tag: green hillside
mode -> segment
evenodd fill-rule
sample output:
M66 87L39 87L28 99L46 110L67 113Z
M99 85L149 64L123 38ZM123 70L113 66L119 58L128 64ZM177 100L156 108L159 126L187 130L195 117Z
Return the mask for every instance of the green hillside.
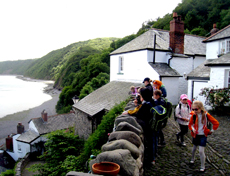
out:
M0 62L0 74L11 74L24 75L25 71L26 70L27 70L32 63L36 61L36 59L27 59L29 60L24 60L12 61L8 61Z
M114 38L96 38L98 39L94 39L80 42L74 43L65 47L51 52L41 58L36 60L33 64L31 64L28 70L26 70L24 75L27 76L38 79L51 79L60 82L58 79L63 79L63 75L59 75L63 73L65 77L66 73L76 72L78 69L78 63L81 59L86 57L92 54L99 53L104 49L109 47L109 46L113 40L117 40ZM73 68L73 63L76 63L75 68ZM72 66L70 66L70 59L72 63ZM69 67L71 70L66 71Z

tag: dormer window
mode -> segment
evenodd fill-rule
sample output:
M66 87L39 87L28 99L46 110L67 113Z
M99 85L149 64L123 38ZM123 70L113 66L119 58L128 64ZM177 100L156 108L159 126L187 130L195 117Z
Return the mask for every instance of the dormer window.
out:
M122 73L124 70L124 57L123 56L119 56L119 68L118 69L119 73Z
M225 54L229 52L230 52L230 39L226 40L224 40L220 42L220 54Z

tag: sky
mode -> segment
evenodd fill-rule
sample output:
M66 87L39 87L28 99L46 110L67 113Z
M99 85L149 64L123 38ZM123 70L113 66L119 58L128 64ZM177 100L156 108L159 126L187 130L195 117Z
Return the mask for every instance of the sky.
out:
M0 61L15 60L21 60L39 58L54 50L62 48L70 44L81 41L85 41L91 39L106 37L113 37L122 38L128 35L135 34L141 27L143 22L150 20L155 20L159 17L162 17L168 13L172 13L173 9L183 0L162 0L158 1L154 0L118 0L114 1L110 0L0 0Z

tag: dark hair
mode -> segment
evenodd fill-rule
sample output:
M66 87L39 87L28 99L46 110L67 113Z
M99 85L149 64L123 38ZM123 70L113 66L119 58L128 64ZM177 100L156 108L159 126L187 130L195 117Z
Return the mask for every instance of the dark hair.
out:
M157 89L157 90L154 91L154 95L158 95L161 96L162 95L162 91Z
M140 94L145 101L150 101L152 99L152 95L151 91L147 88L143 88L140 90Z
M141 104L142 103L140 99L140 95L137 95L136 98L138 104Z

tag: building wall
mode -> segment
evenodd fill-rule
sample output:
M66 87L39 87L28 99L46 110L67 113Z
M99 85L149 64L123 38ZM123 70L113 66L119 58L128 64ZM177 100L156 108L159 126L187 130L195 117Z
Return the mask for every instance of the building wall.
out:
M226 83L227 79L226 81L226 75L227 77L226 73L227 69L229 72L230 68L229 66L227 67L211 67L210 76L209 87L220 88L222 88L227 87Z
M26 153L30 152L30 145L26 143L23 143L15 140L21 135L19 134L15 135L13 137L13 152L7 152L16 162L19 158L23 158L26 154ZM20 144L20 149L22 150L19 150L19 146Z
M81 138L87 139L92 132L92 121L89 116L85 113L73 107L73 108L75 112L76 118L77 116L75 126L76 134Z
M191 72L193 68L193 58L191 57L187 58L177 57L173 57L170 62L170 64L171 68L176 69L179 74L183 76L185 74L187 74ZM187 94L187 88L188 84L184 77L180 77L178 82L177 87L179 94ZM177 95L178 97L181 95Z
M168 63L168 59L170 58L170 55L168 54L172 54L170 52L158 51L156 51L155 54L155 62L162 63ZM153 59L154 51L152 51L148 50L147 53L147 61L149 62L153 62Z
M198 100L202 102L204 105L205 103L206 98L203 96L198 95L200 94L202 88L207 87L209 87L208 81L202 80L204 81L198 80L189 80L188 83L188 98L191 100ZM208 109L211 108L206 106L207 110Z
M148 51L146 50L142 50L144 51L139 51L135 52L120 54L110 56L110 81L115 81L113 80L121 81L134 82L138 83L142 83L143 79L146 77L148 77L153 80L155 79L159 79L159 74L155 71L153 69L148 63L148 57L152 57L150 56L148 56ZM119 59L120 55L124 57L124 71L121 73L120 74L118 73Z
M210 42L206 43L206 59L214 59L218 58L219 50L219 41L212 41L214 42Z
M29 122L29 129L33 129L35 132L39 133L32 120Z
M178 96L179 98L179 91L178 87L179 81L178 77L163 77L162 80L163 84L164 83L167 93L167 97L166 97L168 101L169 101L174 105L176 105L178 103L179 99Z

